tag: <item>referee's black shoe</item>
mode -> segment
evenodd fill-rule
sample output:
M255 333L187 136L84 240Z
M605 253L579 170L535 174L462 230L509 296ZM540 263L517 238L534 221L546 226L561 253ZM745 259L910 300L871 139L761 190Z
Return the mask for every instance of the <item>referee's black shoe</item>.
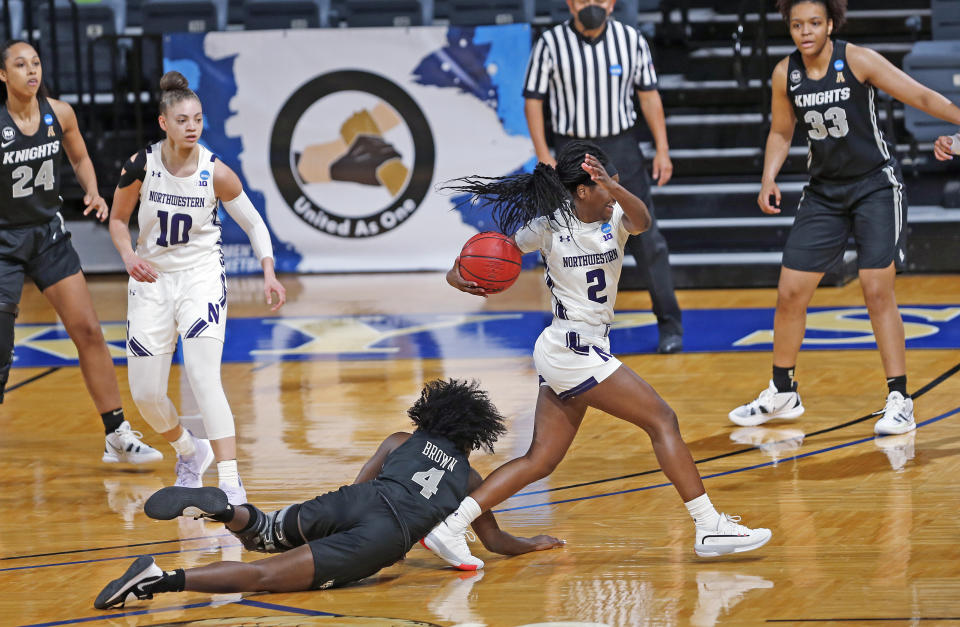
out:
M172 486L162 488L149 497L144 505L144 511L148 517L160 520L169 520L182 516L191 517L195 519L205 518L221 522L228 522L233 516L233 509L224 490L214 487L207 487L195 488Z
M681 352L683 348L682 336L678 334L666 334L660 336L657 352L661 354L671 354Z

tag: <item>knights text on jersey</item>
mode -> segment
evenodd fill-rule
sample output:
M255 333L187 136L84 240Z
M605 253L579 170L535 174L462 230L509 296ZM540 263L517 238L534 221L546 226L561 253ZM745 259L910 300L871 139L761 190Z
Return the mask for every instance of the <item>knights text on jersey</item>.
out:
M167 171L161 159L161 141L147 148L145 175L140 191L139 230L136 253L160 271L179 271L202 265L213 256L222 256L220 222L217 215L218 201L215 195L213 183L216 156L200 144L198 165L192 176L176 177Z
M63 130L48 100L38 95L40 121L37 131L32 135L25 135L12 119L5 105L0 105L0 152L2 159L0 166L0 197L3 207L0 211L0 228L48 223L57 213L61 207L60 189Z
M613 320L619 277L621 273L624 248L629 234L623 226L624 212L617 203L609 222L583 223L571 217L569 228L558 210L551 219L544 217L536 218L520 229L514 236L518 246L524 253L540 250L546 267L545 281L552 294L554 317L563 320L581 321L592 325L610 324Z
M789 56L787 82L787 95L808 142L808 169L812 179L847 180L858 178L876 171L891 162L891 150L879 128L876 91L873 86L859 82L850 68L846 56L846 42L837 40L834 44L833 54L826 75L818 80L809 78L799 50Z

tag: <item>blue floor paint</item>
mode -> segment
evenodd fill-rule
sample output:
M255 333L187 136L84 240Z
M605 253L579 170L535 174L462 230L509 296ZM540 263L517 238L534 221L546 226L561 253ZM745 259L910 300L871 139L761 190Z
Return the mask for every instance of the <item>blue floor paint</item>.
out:
M536 337L551 320L548 312L481 312L470 314L448 314L325 316L289 318L229 318L223 358L225 362L261 362L312 360L359 360L530 357ZM772 347L773 308L688 310L684 311L684 351L689 352L769 351ZM865 307L810 308L804 349L872 349L876 347ZM960 305L902 306L908 349L960 349ZM18 324L14 367L44 367L77 365L76 350L62 326L51 324ZM656 352L658 337L655 318L650 311L619 311L611 335L612 352L622 355ZM105 337L117 364L125 361L125 322L103 322Z

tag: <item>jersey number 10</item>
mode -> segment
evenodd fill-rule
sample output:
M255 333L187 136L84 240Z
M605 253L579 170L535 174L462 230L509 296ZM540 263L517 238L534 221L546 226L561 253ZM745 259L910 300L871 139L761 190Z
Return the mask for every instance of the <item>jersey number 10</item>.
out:
M187 243L189 240L189 232L192 225L192 217L188 214L173 213L172 218L167 211L158 211L157 214L160 225L160 234L156 241L157 245L164 247L171 245L178 245Z

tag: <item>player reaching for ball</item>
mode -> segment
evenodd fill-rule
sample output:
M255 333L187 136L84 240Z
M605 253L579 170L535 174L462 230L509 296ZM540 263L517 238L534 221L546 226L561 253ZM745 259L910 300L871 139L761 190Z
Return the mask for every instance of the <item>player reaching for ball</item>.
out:
M718 513L708 497L692 457L681 436L676 415L652 387L610 353L609 335L625 243L629 235L642 232L650 223L649 211L642 201L619 184L611 162L595 143L580 140L569 143L558 153L556 168L540 163L532 173L499 178L465 177L447 188L491 203L496 223L503 233L509 234L522 252L540 251L546 263L546 283L552 294L554 321L539 336L533 353L541 385L536 407L533 440L526 454L499 467L423 540L424 544L457 569L482 568L483 562L471 555L464 536L467 526L480 515L530 483L550 474L570 447L588 407L596 408L642 428L649 436L662 469L678 491L694 521L696 532L695 552L701 556L714 556L757 549L771 538L769 529L751 529L738 524L739 518ZM455 265L447 274L448 283L462 291L482 296L486 292L474 282L463 280Z

